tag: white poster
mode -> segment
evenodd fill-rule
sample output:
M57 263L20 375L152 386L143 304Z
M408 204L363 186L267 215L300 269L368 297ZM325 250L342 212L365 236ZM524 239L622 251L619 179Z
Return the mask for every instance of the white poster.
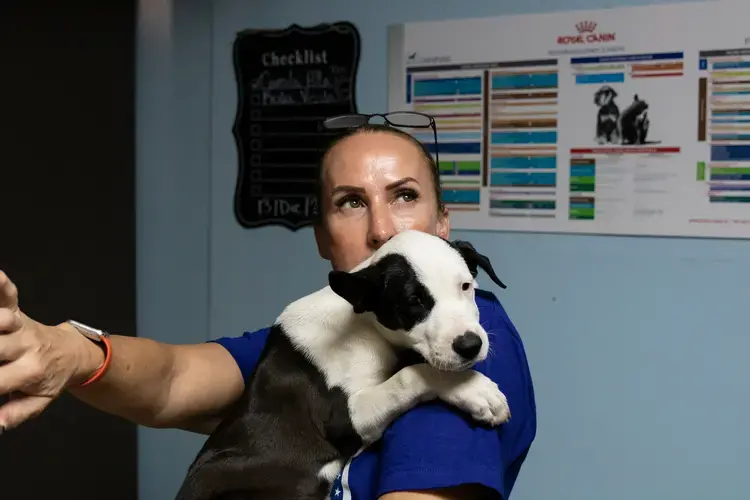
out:
M436 118L439 160L445 200L451 212L452 227L459 229L505 230L580 233L750 238L750 1L718 1L407 24L391 27L389 34L389 109L423 112ZM428 146L435 147L431 131L411 131Z

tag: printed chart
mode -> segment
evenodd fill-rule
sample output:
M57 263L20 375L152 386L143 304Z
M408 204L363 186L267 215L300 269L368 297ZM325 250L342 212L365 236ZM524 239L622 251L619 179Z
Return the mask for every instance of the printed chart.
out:
M580 116L571 130L570 166L568 216L569 220L585 220L611 224L626 224L625 217L635 220L657 220L670 210L671 197L662 195L670 189L669 183L678 175L683 167L679 157L681 136L679 127L670 127L668 110L680 105L679 94L670 94L669 89L684 77L684 56L682 52L644 53L571 58L573 87L570 92L570 99L580 107L589 102L594 102L597 108L596 119L582 122ZM659 96L659 100L651 105L651 96Z
M736 0L718 1L407 24L390 28L389 111L412 110L432 115L436 119L443 198L451 212L452 228L466 229L644 235L750 238L750 32L741 20L750 18L750 4ZM434 135L420 131L414 134L434 153Z
M556 158L558 85L557 60L535 60L504 63L489 71L490 92L487 97L489 110L489 195L489 212L490 216L507 217L527 216L534 217L553 217L556 206L557 162Z
M750 209L750 48L702 51L700 55L701 76L699 82L700 119L697 140L708 144L709 152L708 159L697 162L696 179L706 184L709 203L729 206L728 213L736 206Z

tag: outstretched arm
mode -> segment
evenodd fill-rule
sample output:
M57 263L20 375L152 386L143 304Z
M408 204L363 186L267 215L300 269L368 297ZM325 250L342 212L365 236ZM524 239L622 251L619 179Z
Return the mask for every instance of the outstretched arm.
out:
M179 428L209 435L218 423L221 412L239 397L244 387L240 371L230 354L220 345L213 343L190 345L170 345L143 338L112 336L113 354L112 363L107 373L99 382L83 388L71 384L68 390L78 398L96 408L145 426L163 428ZM81 373L88 374L93 373L101 362L101 349L84 338L85 345L81 349L100 351L98 362L89 364ZM72 328L65 324L59 328Z
M67 324L52 326L42 324L26 316L19 308L18 291L13 283L4 273L0 272L0 360L7 362L0 367L0 394L14 393L14 397L0 407L0 427L11 429L38 415L64 390L68 390L81 400L96 408L145 426L182 428L207 433L211 431L223 410L239 397L244 387L242 375L232 357L222 346L212 343L197 345L169 345L147 339L113 335L111 339L113 353L110 368L102 379L86 387L80 387L104 362L103 350Z

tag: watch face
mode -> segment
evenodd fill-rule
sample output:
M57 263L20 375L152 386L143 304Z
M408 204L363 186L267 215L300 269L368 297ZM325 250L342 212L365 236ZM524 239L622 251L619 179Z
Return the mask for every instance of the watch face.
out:
M106 332L97 329L76 321L72 320L68 320L68 323L77 329L80 333L94 341L101 341L101 337L107 335Z

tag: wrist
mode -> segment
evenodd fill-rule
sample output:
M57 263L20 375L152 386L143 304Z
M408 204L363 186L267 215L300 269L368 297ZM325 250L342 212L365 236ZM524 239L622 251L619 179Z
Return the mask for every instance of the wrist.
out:
M71 347L71 360L72 373L67 386L72 387L79 386L91 378L104 363L105 359L105 353L103 347L82 335L74 326L69 323L65 322L56 326L60 333L66 336Z

